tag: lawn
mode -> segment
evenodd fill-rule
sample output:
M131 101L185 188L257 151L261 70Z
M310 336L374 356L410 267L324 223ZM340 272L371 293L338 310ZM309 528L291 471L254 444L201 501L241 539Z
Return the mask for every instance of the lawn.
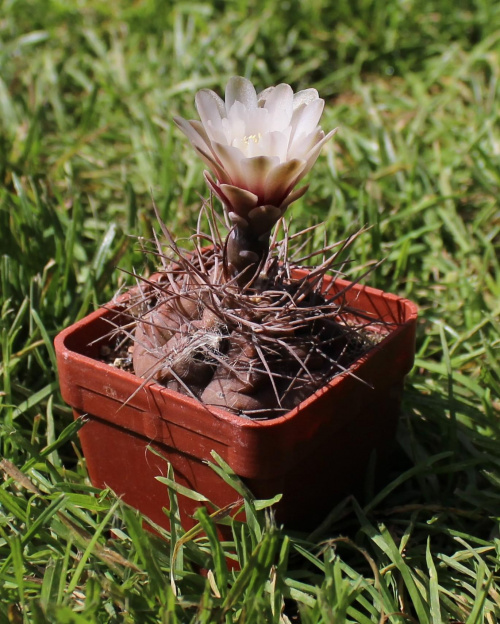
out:
M0 489L0 624L209 622L398 623L493 623L500 620L500 135L500 5L490 0L327 0L137 1L7 0L0 7L0 320L1 350L0 431L2 482ZM420 307L416 363L407 381L392 473L381 487L367 480L364 496L340 501L313 534L290 534L275 524L265 504L256 504L224 467L236 490L246 497L247 524L234 523L234 543L219 543L209 516L200 512L201 533L185 534L179 525L163 541L143 529L141 518L112 494L90 486L71 412L59 395L53 340L57 332L110 299L129 279L127 272L153 266L137 241L158 229L152 206L153 197L162 218L179 237L185 237L196 222L203 196L207 198L200 162L172 121L173 115L195 118L194 93L201 87L221 91L231 75L245 75L262 88L285 81L297 89L315 86L326 101L323 128L341 127L337 136L325 147L310 179L310 190L290 211L295 229L323 222L329 243L369 226L351 248L351 277L370 261L385 260L366 280L371 285L413 299ZM241 571L228 570L224 554L236 547ZM176 486L165 486L175 511Z

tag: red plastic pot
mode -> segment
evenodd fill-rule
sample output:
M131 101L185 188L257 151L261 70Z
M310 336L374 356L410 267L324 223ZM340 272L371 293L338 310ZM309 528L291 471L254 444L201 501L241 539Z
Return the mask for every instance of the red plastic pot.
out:
M166 474L166 462L151 450L156 450L172 464L176 479L180 484L201 493L221 508L239 497L205 462L212 459L210 452L214 449L245 482L257 499L270 498L279 493L284 495L277 507L277 519L289 528L302 529L314 527L341 497L353 492L362 484L373 451L383 458L395 436L404 378L413 365L417 308L412 302L366 286L354 285L343 295L346 303L369 316L392 324L388 335L353 366L350 372L339 376L287 414L267 421L253 421L216 408L209 409L193 399L151 382L140 388L143 381L132 374L103 363L98 358L102 341L94 342L110 331L109 317L119 323L118 308L98 310L59 334L55 341L62 395L77 416L85 415L88 420L79 433L90 477L95 487L110 487L128 503L162 526L168 527L168 520L162 508L168 506L167 488L154 477ZM181 512L185 529L193 525L192 514L199 503L180 496ZM331 293L339 291L349 283L339 279Z

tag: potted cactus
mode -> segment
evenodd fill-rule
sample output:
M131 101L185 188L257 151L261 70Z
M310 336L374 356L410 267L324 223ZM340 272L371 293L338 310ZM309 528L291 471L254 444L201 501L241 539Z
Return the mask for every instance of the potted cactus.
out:
M79 434L93 484L99 487L109 486L160 525L168 526L166 486L157 479L165 476L169 461L179 483L199 493L196 501L182 497L181 513L186 527L193 523L194 507L206 501L221 509L235 502L234 490L208 465L214 451L239 475L258 499L284 494L277 506L278 519L291 528L309 528L325 514L337 498L353 491L361 484L372 454L384 455L395 432L404 377L413 364L416 309L411 302L341 278L339 259L350 239L292 261L290 249L300 249L297 236L289 234L283 216L292 202L303 195L307 187L296 188L336 130L325 134L318 125L325 104L313 88L294 94L289 84L270 88L258 95L250 81L235 76L228 83L224 101L210 90L199 91L195 100L201 121L174 120L211 171L204 174L213 195L221 201L226 222L221 223L210 202L202 210L205 219L193 236L194 250L183 251L163 224L156 251L162 266L151 279L138 276L137 285L124 295L62 332L55 340L63 397L73 407L75 416L87 419ZM316 254L324 259L311 269L302 266Z

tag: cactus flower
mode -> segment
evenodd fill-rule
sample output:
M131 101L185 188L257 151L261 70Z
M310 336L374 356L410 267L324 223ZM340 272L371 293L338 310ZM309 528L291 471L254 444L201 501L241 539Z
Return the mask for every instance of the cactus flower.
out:
M261 261L267 252L271 230L290 204L305 193L308 187L294 188L313 166L325 142L335 134L335 129L325 135L319 124L325 103L312 88L295 93L287 83L268 88L258 94L250 81L241 77L232 77L227 84L224 101L213 91L204 88L196 94L195 102L201 121L173 118L177 125L187 136L196 151L211 171L204 174L208 185L223 203L233 227L228 240L228 263L234 275Z

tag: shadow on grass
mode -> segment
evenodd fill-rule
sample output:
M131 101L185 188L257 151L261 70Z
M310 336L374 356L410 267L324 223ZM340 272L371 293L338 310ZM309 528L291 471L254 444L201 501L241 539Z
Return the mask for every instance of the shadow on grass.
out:
M500 453L499 426L498 421L489 421L487 416L466 400L454 397L451 404L449 397L439 392L424 393L413 390L406 395L397 438L389 457L374 458L373 467L366 479L364 492L359 496L346 498L336 506L325 520L307 539L312 542L340 533L355 536L363 519L392 525L397 533L399 527L412 526L413 539L422 540L430 536L439 536L447 542L457 533L467 534L479 540L489 540L498 533L496 518L500 517L500 497L499 484Z

